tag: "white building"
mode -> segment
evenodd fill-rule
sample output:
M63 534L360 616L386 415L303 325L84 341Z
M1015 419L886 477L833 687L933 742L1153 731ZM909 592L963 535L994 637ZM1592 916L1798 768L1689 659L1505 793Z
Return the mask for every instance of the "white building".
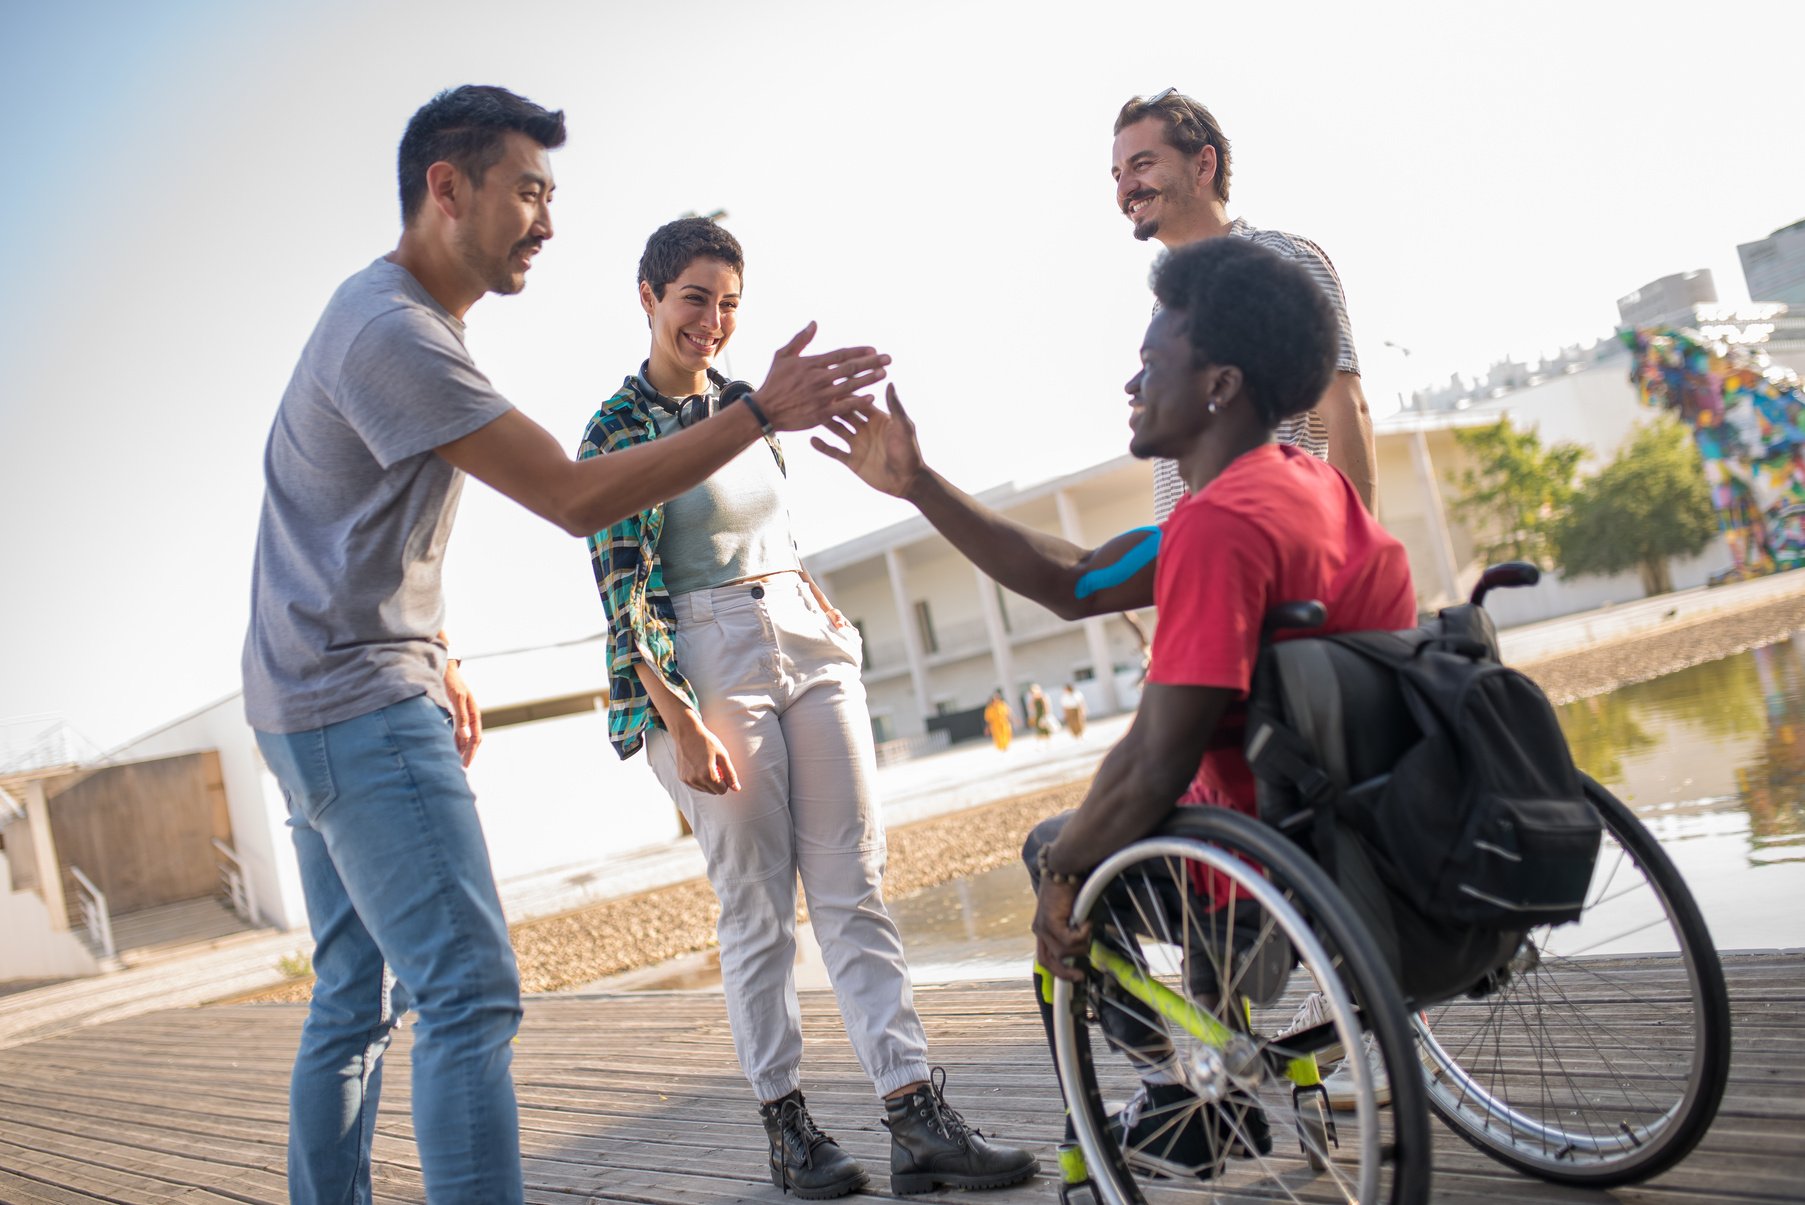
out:
M0 979L75 974L100 967L75 938L83 917L72 849L102 894L143 899L143 845L166 851L157 864L179 860L236 876L238 901L251 922L287 929L306 923L281 792L263 764L235 694L79 766L58 766L0 781L0 860ZM1139 699L1141 639L1120 615L1070 623L996 586L918 517L805 557L829 598L863 630L873 730L891 758L977 731L974 713L1000 685L1018 711L1026 685L1037 681L1053 699L1068 680L1080 686L1094 718L1131 709ZM640 757L622 764L607 743L606 660L600 635L580 641L468 658L464 670L485 710L487 736L470 773L505 904L516 919L582 903L599 861L612 859L593 896L633 889L618 857L631 850L673 848L678 816ZM1470 535L1448 517L1445 493L1463 463L1454 432L1506 416L1552 440L1581 441L1607 460L1644 415L1620 359L1555 375L1467 408L1394 415L1377 423L1379 519L1405 543L1424 610L1459 599L1480 570ZM1119 456L1055 480L990 488L980 498L1019 522L1088 547L1151 521L1152 465ZM1491 604L1501 627L1641 597L1639 579L1630 574L1500 593ZM141 832L134 827L151 809L104 797L109 777L186 783L163 811L186 825ZM1675 585L1692 587L1728 560L1722 553L1674 566ZM1151 635L1151 609L1140 624Z
M1805 219L1774 231L1766 238L1739 245L1738 250L1750 298L1756 302L1779 302L1805 308Z
M1669 275L1644 285L1618 300L1617 306L1621 321L1625 326L1638 327L1683 322L1694 305L1716 303L1717 296L1712 275L1707 268Z
M1030 683L1038 683L1052 696L1068 681L1077 684L1094 716L1128 709L1137 701L1142 656L1139 638L1121 617L1098 617L1074 624L1000 587L972 566L922 518L918 517L805 557L806 564L828 597L864 633L865 677L875 732L880 742L926 736L931 720L979 710L994 690L1002 687L1020 716L1021 697ZM1055 480L1026 486L1007 484L986 491L979 498L1017 521L1087 547L1151 521L1152 464L1122 456ZM967 714L963 728L969 736L977 720Z

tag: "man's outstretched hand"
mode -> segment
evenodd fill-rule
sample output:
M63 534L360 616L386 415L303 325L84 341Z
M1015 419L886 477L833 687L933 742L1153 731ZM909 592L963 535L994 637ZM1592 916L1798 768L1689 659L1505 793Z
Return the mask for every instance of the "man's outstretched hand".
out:
M841 449L817 436L810 439L813 448L847 466L864 482L883 493L905 499L926 470L914 428L893 385L886 387L887 411L868 401L826 423L824 428L843 439L848 447Z
M869 347L845 348L822 354L805 356L801 353L817 332L813 321L774 354L771 371L753 396L773 428L796 432L819 426L830 418L850 412L855 406L871 404L871 398L859 393L884 379L890 358Z
M1075 928L1070 924L1079 888L1044 877L1039 887L1036 915L1032 924L1037 946L1036 961L1056 977L1075 982L1084 979L1084 973L1077 965L1079 959L1088 953L1093 928L1088 920Z

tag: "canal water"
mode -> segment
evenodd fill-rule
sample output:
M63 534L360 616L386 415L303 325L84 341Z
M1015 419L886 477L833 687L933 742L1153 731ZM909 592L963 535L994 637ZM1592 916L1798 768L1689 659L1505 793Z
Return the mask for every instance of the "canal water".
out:
M1678 867L1702 909L1716 945L1723 951L1805 947L1805 634L1564 706L1558 712L1578 763L1633 809ZM892 903L917 984L1024 976L1034 947L1028 930L1034 906L1025 869L1011 865L932 888ZM635 976L634 988L718 987L711 956L700 956L666 973ZM800 986L827 986L812 941L805 941L797 978ZM1635 949L1634 940L1611 945L1612 950Z

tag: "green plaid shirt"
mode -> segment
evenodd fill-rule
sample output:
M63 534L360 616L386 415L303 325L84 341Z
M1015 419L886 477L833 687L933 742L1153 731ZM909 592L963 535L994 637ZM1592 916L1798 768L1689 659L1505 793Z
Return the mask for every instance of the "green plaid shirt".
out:
M665 510L659 503L589 537L592 567L608 622L609 699L608 716L610 739L621 759L628 758L642 746L648 726L661 723L633 667L636 662L651 664L671 690L699 710L696 693L678 666L673 639L675 616L658 552ZM577 453L580 460L635 446L659 438L657 422L630 377L591 419ZM775 437L765 437L781 471L786 471L782 450Z

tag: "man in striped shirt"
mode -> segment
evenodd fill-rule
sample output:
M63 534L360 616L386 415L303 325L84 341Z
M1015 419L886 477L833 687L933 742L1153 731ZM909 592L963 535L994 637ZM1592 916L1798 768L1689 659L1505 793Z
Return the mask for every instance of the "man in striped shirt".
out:
M1370 423L1339 280L1326 255L1312 241L1227 218L1230 145L1208 110L1169 88L1151 97L1130 99L1116 118L1113 170L1119 208L1133 223L1138 239L1157 238L1170 249L1222 235L1244 238L1301 264L1322 289L1335 313L1340 342L1334 376L1315 409L1278 425L1276 439L1302 448L1343 472L1370 513L1374 509L1374 455ZM890 390L891 409L863 408L833 430L849 445L844 450L817 437L812 445L845 464L872 487L913 503L952 545L1000 585L1072 620L1151 607L1160 538L1158 527L1135 528L1088 549L1017 523L946 481L924 463L912 423ZM1155 459L1155 523L1162 524L1186 491L1173 462ZM1266 299L1249 295L1243 304L1259 308Z
M1112 165L1118 207L1131 220L1137 240L1158 239L1168 250L1222 235L1245 238L1302 265L1319 284L1335 310L1341 339L1336 373L1316 409L1281 424L1276 437L1327 461L1347 476L1369 511L1373 509L1375 466L1369 412L1360 386L1359 365L1340 281L1329 258L1314 242L1285 232L1255 228L1243 218L1230 219L1227 214L1231 168L1230 142L1205 106L1169 88L1151 97L1128 100L1116 118ZM1155 461L1155 521L1163 523L1185 491L1174 462Z

